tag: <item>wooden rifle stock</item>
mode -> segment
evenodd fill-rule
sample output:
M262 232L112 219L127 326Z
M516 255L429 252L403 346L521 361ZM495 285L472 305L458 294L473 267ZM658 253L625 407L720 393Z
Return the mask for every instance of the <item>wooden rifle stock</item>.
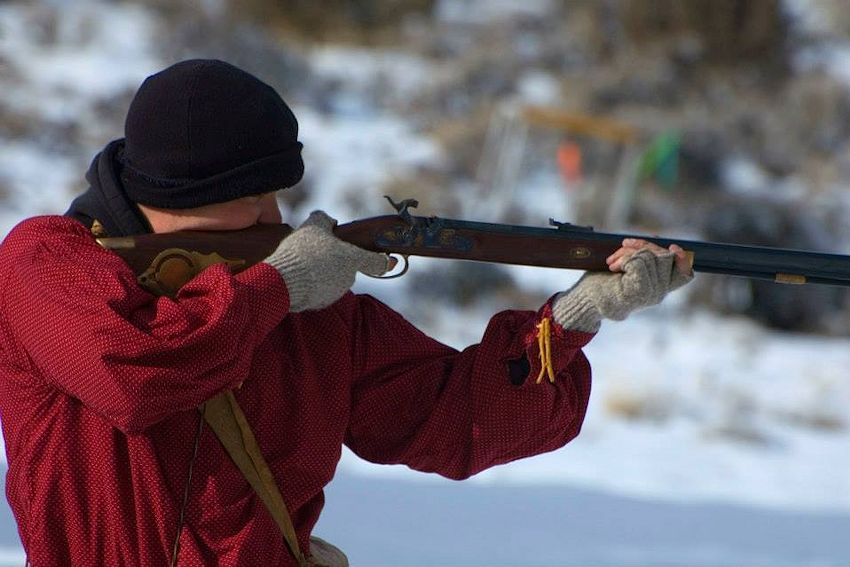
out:
M694 271L770 280L781 283L812 283L850 287L850 256L795 250L596 232L592 228L551 221L555 228L544 228L476 222L410 215L405 207L399 207L399 214L366 218L337 226L334 231L338 238L368 250L410 256L421 256L593 271L607 271L606 258L620 247L624 238L641 238L666 247L675 242L691 254ZM121 255L139 277L140 283L160 293L173 296L182 284L209 264L227 262L235 273L265 259L293 229L287 224L276 225L259 225L239 231L193 231L98 239L101 245Z

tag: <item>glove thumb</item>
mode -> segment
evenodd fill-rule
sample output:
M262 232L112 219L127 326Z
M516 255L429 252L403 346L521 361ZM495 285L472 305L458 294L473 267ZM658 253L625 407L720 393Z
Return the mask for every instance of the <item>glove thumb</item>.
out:
M312 212L306 220L302 223L301 227L315 226L325 231L330 232L336 226L337 222L336 220L325 213L324 211L317 210Z
M396 263L394 259L387 254L367 251L363 251L358 260L358 271L367 275L374 276L380 276L386 273L392 269Z

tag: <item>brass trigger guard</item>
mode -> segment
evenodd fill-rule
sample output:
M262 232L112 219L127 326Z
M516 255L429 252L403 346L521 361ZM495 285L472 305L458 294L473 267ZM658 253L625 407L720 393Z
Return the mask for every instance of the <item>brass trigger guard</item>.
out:
M403 259L404 265L401 272L395 274L387 275L375 276L367 274L366 275L371 278L385 280L398 278L406 274L409 269L409 256L405 254L398 254ZM389 257L394 257L391 253Z

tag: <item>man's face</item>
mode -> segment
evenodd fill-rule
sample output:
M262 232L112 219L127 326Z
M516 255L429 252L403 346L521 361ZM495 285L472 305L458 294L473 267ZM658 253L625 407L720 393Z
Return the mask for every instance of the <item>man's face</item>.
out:
M149 220L154 232L171 232L181 230L238 230L258 224L278 224L282 222L282 218L275 194L271 192L260 195L245 197L222 203L218 203L189 209L156 209L140 205L139 207Z
M193 209L195 217L208 223L206 229L211 230L232 230L244 228L258 224L281 224L282 218L275 193L271 192L260 195L240 198L235 200L206 206Z

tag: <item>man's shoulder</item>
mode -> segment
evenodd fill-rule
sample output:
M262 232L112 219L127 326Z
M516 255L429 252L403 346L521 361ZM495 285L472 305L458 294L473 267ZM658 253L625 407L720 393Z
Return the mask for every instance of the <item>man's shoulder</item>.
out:
M46 244L51 244L48 248L56 249L63 242L73 246L86 241L94 242L93 238L87 228L79 222L69 217L57 215L45 215L28 218L20 222L8 233L0 246L0 257L7 258L30 254L39 249L44 249Z
M10 241L18 241L41 240L46 238L67 236L72 237L78 237L90 234L85 226L71 217L58 215L43 215L26 218L13 227L4 240L4 244Z

